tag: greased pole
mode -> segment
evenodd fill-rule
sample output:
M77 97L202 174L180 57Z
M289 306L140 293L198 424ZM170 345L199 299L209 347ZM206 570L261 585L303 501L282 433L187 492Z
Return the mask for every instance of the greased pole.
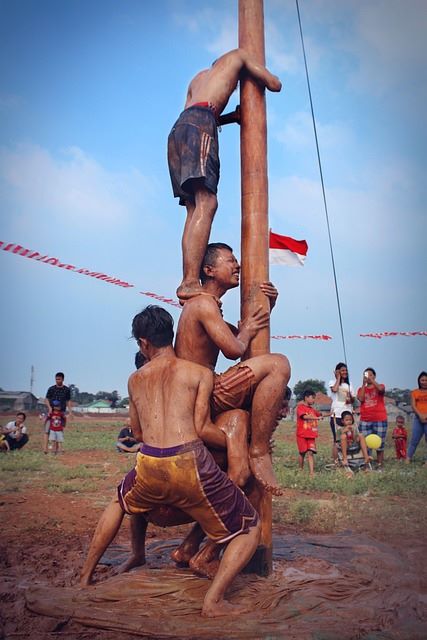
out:
M245 317L257 307L262 304L268 309L268 301L259 288L259 283L269 280L268 257L268 188L267 165L267 134L265 90L249 77L243 75L240 82L241 132L241 205L242 210L241 225L241 318ZM239 0L239 47L246 50L258 63L265 65L264 21L263 0ZM254 487L250 497L261 518L261 537L259 545L246 570L262 575L268 575L272 570L272 498L270 493L264 491L260 485L254 482ZM251 357L268 353L270 349L270 331L269 327L259 332L251 342L245 357Z

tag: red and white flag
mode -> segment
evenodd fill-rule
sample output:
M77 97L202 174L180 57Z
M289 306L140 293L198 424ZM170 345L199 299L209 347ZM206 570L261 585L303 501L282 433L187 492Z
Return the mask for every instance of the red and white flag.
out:
M296 240L290 237L284 236L274 233L270 229L269 242L269 260L271 264L282 264L290 266L303 266L307 254L308 248L307 242L304 240Z

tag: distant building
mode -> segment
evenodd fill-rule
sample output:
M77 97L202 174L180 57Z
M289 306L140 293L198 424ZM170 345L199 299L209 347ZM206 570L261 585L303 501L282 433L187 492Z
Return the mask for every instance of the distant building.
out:
M95 414L116 413L116 410L111 408L111 402L104 400L99 400L86 405L75 405L72 409L73 413L90 413Z
M0 391L0 412L2 412L31 411L36 409L38 400L32 393L23 391Z

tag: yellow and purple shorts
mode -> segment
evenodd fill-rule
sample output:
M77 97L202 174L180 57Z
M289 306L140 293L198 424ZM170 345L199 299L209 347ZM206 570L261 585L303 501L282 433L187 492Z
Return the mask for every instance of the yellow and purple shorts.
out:
M160 505L167 505L179 508L198 522L209 538L218 543L227 542L241 533L245 533L259 521L257 513L244 494L220 469L201 440L196 440L186 444L162 449L143 444L137 456L136 467L128 473L118 487L118 496L122 509L129 514L135 514L147 512Z

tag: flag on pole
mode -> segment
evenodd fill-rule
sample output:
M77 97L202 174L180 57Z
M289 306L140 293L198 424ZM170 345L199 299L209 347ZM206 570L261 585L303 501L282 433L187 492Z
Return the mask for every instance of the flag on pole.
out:
M270 229L269 242L269 259L271 264L282 264L290 266L303 266L307 254L308 248L307 242L304 240L296 240L290 237L284 236L274 233Z

